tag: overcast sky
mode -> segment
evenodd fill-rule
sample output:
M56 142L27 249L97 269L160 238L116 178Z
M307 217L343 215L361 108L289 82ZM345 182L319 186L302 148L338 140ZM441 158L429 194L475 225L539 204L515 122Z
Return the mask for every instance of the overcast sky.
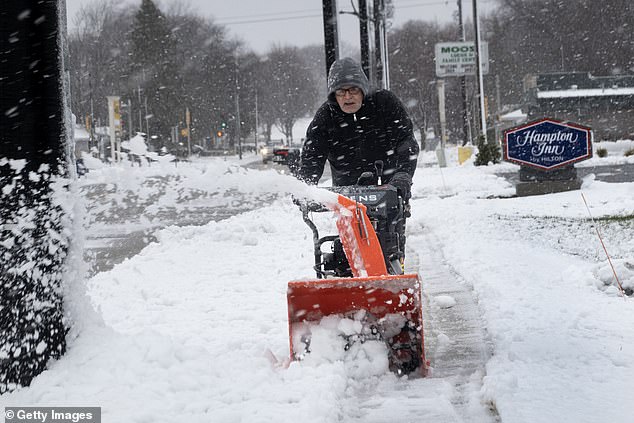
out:
M163 10L172 2L188 3L192 9L204 16L213 17L215 22L226 26L231 34L242 39L257 53L264 53L275 43L288 44L300 46L323 43L323 34L321 8L322 0L157 0L156 2ZM395 10L393 25L398 27L408 20L417 19L428 21L451 22L457 10L457 0L394 0ZM358 46L358 21L356 17L344 14L339 16L340 38L354 46ZM66 0L69 29L72 30L73 18L81 6L98 0ZM463 12L466 20L471 20L472 0L463 0ZM338 10L352 11L351 2L347 0L338 0ZM479 0L478 4L484 7L491 4L491 0ZM140 4L142 0L122 0L122 3Z

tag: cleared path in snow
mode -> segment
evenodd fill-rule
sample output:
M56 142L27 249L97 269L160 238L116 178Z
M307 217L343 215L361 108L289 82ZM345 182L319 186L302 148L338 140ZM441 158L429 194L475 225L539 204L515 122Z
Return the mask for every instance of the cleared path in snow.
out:
M485 421L496 422L500 421L492 405L481 404L477 395L481 387L486 364L492 353L492 345L488 339L485 322L482 317L471 285L449 265L441 250L434 247L439 244L432 233L426 227L410 228L408 239L408 246L418 254L413 258L418 260L418 268L423 280L423 292L426 303L424 313L427 348L427 359L431 362L433 378L442 378L450 382L457 391L452 401L458 413L466 421Z
M380 423L388 421L397 423L427 421L438 423L495 423L500 421L493 405L481 403L479 395L487 361L491 354L491 348L480 312L470 285L448 265L440 250L433 247L438 244L429 230L423 227L410 227L408 236L407 273L420 273L423 283L425 338L426 355L432 366L430 377L409 380L404 378L394 382L389 379L373 380L348 380L347 398L342 403L341 421L349 422Z

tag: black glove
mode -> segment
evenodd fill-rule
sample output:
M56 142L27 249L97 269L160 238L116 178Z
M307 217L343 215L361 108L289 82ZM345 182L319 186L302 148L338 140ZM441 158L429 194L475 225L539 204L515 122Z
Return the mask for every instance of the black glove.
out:
M388 183L393 186L396 187L399 193L406 203L410 199L411 195L411 178L408 173L404 172L397 172L393 176Z

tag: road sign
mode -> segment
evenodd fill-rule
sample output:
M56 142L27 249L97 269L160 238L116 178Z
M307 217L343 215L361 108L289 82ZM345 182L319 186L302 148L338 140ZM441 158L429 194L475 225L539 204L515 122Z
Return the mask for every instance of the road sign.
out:
M591 128L574 123L564 122L549 118L544 118L505 131L503 143L504 153L504 160L525 166L543 170L550 170L566 166L592 157L592 140Z
M471 42L452 42L436 43L435 48L436 74L439 77L453 76L476 75L475 44L472 40ZM481 42L480 47L480 53L483 74L487 74L489 69L488 50L488 42Z

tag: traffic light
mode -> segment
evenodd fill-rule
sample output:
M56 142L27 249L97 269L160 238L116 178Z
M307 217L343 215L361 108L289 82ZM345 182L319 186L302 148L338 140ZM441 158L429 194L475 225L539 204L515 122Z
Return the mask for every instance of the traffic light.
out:
M218 130L216 134L218 138L219 137L223 137L224 133L222 130Z

